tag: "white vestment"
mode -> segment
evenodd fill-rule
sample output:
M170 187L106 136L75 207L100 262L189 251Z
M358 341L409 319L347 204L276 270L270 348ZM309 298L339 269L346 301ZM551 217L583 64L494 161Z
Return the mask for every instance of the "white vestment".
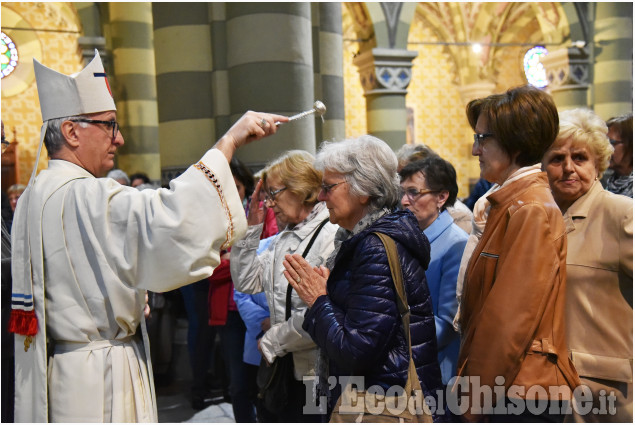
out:
M26 279L31 272L38 331L28 351L24 350L24 336L16 334L16 395L15 416L17 422L158 422L148 345L143 317L145 290L164 292L208 277L220 262L219 251L243 235L246 229L246 217L227 160L219 150L211 149L200 161L207 174L193 166L170 183L170 189L138 191L105 178L95 178L83 168L64 160L51 160L48 169L41 172L19 202L13 234L13 279Z

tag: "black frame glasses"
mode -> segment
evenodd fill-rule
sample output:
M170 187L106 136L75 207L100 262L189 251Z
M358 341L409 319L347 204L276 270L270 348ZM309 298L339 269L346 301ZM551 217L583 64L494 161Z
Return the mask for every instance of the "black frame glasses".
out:
M494 137L494 133L474 133L474 144L475 144L480 147L488 137Z
M406 196L410 202L414 202L422 196L429 193L436 193L440 191L429 189L419 189L413 188L403 189L403 187L400 191L400 199Z
M287 189L287 187L284 187L271 192L265 190L264 200L265 202L274 203L276 202L275 196Z
M108 121L100 120L96 120L81 118L75 118L77 119L72 119L69 121L76 122L80 122L92 124L104 124L110 127L112 127L112 139L115 139L119 130L119 126L118 122L114 120Z
M321 189L325 194L329 194L334 187L338 185L347 182L345 181L341 181L339 182L327 185L321 184Z

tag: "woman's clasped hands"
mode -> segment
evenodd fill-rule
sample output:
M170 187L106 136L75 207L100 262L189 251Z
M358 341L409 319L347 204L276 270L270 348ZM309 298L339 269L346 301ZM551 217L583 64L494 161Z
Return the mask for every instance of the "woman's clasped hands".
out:
M283 273L288 282L295 290L301 299L311 308L319 296L327 294L326 285L327 280L330 273L329 269L323 266L317 267L311 266L300 254L287 254L283 263L286 270Z

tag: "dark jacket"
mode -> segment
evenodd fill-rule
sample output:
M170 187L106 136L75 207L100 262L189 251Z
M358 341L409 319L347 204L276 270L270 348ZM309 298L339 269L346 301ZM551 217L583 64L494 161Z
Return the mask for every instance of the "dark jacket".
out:
M410 327L414 360L424 394L434 396L436 389L442 388L441 377L437 356L435 321L425 273L430 257L430 246L427 238L423 235L413 214L408 211L397 211L379 219L357 235L342 243L327 283L328 294L318 298L306 315L303 326L321 349L326 351L329 359L330 376L364 376L365 388L379 384L384 390L394 385L405 386L409 361L408 352L401 319L397 308L395 291L385 249L380 239L371 232L378 231L386 234L395 240L399 254L408 301L411 310ZM338 384L331 392L330 411L342 391Z

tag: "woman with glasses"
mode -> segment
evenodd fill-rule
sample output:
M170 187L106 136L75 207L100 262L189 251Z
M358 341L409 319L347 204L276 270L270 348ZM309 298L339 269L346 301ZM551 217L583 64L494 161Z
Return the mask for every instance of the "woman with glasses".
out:
M363 378L361 391L371 387L386 391L394 386L404 388L408 375L410 357L405 332L410 334L414 364L425 396L435 397L442 384L437 355L434 316L425 274L430 258L430 245L419 228L416 218L410 211L397 209L400 191L396 156L386 143L368 134L358 138L332 143L325 142L316 156L316 168L323 171L323 188L319 198L325 202L330 214L330 222L340 225L335 242L335 249L326 262L326 267L315 268L297 255L286 255L285 276L309 308L302 325L321 349L318 365L318 396L329 394L328 412L332 412L344 385L343 378L356 376ZM375 232L382 232L395 242L409 308L410 328L404 330L386 249ZM328 376L338 378L338 385L332 386Z
M607 167L614 150L607 137L607 127L603 120L587 108L560 112L560 130L556 140L544 156L542 163L547 174L554 198L563 213L567 231L567 339L572 358L583 384L591 388L593 399L588 412L573 411L575 422L632 422L633 416L632 398L633 324L633 205L632 199L604 190L598 180ZM615 412L601 407L602 393L614 396Z
M610 192L627 196L633 199L633 152L632 148L633 136L633 117L631 112L617 117L612 118L607 121L609 141L614 148L614 152L610 159L609 168L602 179L603 186Z
M462 395L468 394L469 408L464 415L465 420L516 421L563 421L564 413L559 407L567 406L573 390L580 382L568 355L564 326L566 273L566 232L562 215L552 196L546 176L540 169L540 160L558 134L558 113L552 98L545 92L530 86L523 86L469 102L466 109L468 120L475 132L472 154L478 157L482 177L496 185L487 197L489 211L483 234L472 254L466 270L459 321L462 332L462 341L458 362L458 376L472 379L479 378L481 386L501 389L494 393L497 410L479 414L470 408L480 403L480 393L472 387L462 386Z
M333 249L333 242L337 226L328 222L328 211L324 203L318 200L322 181L322 173L314 168L312 155L306 151L293 150L272 161L265 169L252 197L247 220L249 225L246 235L233 245L230 262L231 274L236 290L252 294L265 291L270 312L270 327L259 340L258 347L267 363L271 364L277 359L288 355L292 356L295 376L291 383L287 403L277 407L268 420L274 422L320 422L319 415L303 414L306 390L302 380L303 376L313 376L317 351L315 344L301 326L307 306L294 291L290 291L290 317L286 318L286 310L289 286L282 273L284 269L282 265L285 254L292 253L305 254L306 262L317 267L322 265ZM278 221L286 224L266 250L258 256L257 251L266 211L260 204L261 195L264 195L264 207L273 209Z
M469 235L455 223L447 209L454 204L458 193L455 168L449 162L436 155L409 163L400 171L402 195L401 202L403 208L410 210L416 217L420 228L428 239L431 245L430 262L425 274L431 297L435 320L439 362L444 386L455 375L460 342L459 335L453 327L453 322L458 306L456 295L457 278L463 252Z

